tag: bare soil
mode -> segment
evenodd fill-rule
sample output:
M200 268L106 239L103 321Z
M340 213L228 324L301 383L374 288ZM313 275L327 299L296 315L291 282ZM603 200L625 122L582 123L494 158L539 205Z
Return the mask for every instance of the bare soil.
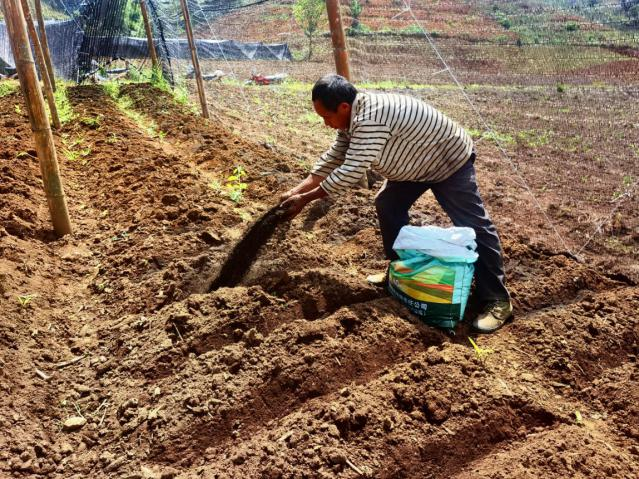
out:
M251 222L276 203L277 195L305 176L304 164L269 143L252 141L257 135L249 120L243 139L224 127L220 118L205 122L148 85L128 85L120 93L132 97L134 108L155 122L164 135L154 139L132 122L98 86L80 86L68 90L77 117L56 136L60 151L85 151L60 157L75 234L58 240L52 237L37 162L20 95L0 97L0 118L5 140L0 147L0 367L0 477L99 478L487 477L494 478L546 477L631 478L639 476L639 327L636 265L639 241L635 195L620 202L621 225L609 219L577 260L569 252L585 242L586 228L559 199L571 198L572 210L595 216L610 212L610 195L619 185L619 172L636 174L636 157L590 173L599 185L589 197L575 177L583 168L577 153L551 145L516 144L513 157L539 193L543 173L555 182L540 204L567 242L565 249L501 158L494 144L485 139L477 143L480 184L502 236L510 288L515 304L515 321L494 335L476 338L481 348L493 350L480 359L471 348L464 323L454 338L420 324L401 306L362 278L385 267L373 206L374 190L358 190L336 203L317 202L290 223L276 229L239 285L207 292L212 277ZM224 194L224 182L239 163L248 171L245 198L237 205ZM446 225L446 218L427 196L414 209L413 222ZM591 144L616 158L625 155L603 132ZM486 112L505 110L497 92L486 98ZM292 134L288 146L301 151L308 147ZM529 129L523 107L512 121ZM628 120L627 134L636 133L636 118ZM526 105L525 94L507 97ZM612 234L624 248L609 246Z

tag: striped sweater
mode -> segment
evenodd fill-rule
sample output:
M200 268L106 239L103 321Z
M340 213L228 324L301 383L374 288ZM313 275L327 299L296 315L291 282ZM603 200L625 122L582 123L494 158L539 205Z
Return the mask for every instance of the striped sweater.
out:
M312 173L325 178L319 185L330 195L340 195L358 182L369 167L391 181L411 181L438 182L444 180L460 169L469 158L473 149L473 142L465 130L433 107L418 99L406 95L390 94L358 93L352 107L349 130L338 130L336 141L327 152L323 154L313 168Z

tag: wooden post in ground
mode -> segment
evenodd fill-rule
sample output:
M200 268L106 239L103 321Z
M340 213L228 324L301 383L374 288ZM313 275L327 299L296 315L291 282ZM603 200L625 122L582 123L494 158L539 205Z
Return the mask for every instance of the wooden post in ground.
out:
M72 230L58 166L55 147L51 130L46 113L44 100L36 72L27 33L24 15L21 5L20 0L2 0L5 17L7 32L10 39L13 54L23 95L25 100L31 126L35 139L37 155L39 159L44 187L55 233L59 236L70 234Z
M326 0L326 4L332 41L334 57L336 66L336 72L350 81L350 72L348 54L346 47L345 38L341 17L339 0Z
M336 72L350 81L351 80L348 53L346 47L344 31L341 16L339 0L326 0L326 5L332 41L334 57L336 68ZM358 184L363 188L368 188L368 180L365 173Z
M49 76L52 89L55 93L56 90L55 75L51 60L50 53L43 15L42 13L41 0L34 0L37 21L40 33L40 40Z
M149 21L148 14L146 7L145 0L139 0L142 15L146 34L147 38L148 47L152 62L153 68L158 70L159 64L157 54L154 43L153 35L151 25Z
M185 23L185 27L191 53L192 61L194 69L200 102L201 103L202 115L205 118L209 119L209 114L200 67L196 48L193 36L189 12L186 0L180 0Z
M61 127L51 83L43 52L28 5L27 0L21 0L23 12L31 41L33 45L38 66L49 108L52 120L55 128L60 129Z

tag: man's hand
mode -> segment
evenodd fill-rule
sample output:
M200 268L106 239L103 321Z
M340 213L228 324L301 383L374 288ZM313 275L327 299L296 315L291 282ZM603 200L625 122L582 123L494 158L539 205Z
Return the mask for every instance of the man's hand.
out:
M292 219L299 214L302 209L310 202L316 199L325 197L328 194L319 186L324 178L318 175L310 174L307 178L294 188L280 195L280 206L285 209L288 219Z
M280 203L282 203L289 199L289 198L297 193L297 189L299 189L297 187L281 194L280 197Z
M280 202L284 202L290 198L295 195L309 192L317 188L324 178L322 176L311 174L301 182L295 187L284 193L280 195Z
M309 200L307 196L300 194L293 194L288 196L288 198L283 201L280 206L286 210L286 214L288 219L292 219L299 214L310 200ZM282 195L282 196L286 195L288 192Z

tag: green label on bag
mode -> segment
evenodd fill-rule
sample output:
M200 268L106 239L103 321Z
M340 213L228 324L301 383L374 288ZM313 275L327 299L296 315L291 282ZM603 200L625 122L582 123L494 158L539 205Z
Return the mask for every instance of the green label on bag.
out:
M456 325L461 315L461 308L460 304L449 304L426 302L417 300L407 295L395 286L391 279L388 284L388 289L390 293L410 310L414 314L418 316L428 324L443 328L454 328Z

